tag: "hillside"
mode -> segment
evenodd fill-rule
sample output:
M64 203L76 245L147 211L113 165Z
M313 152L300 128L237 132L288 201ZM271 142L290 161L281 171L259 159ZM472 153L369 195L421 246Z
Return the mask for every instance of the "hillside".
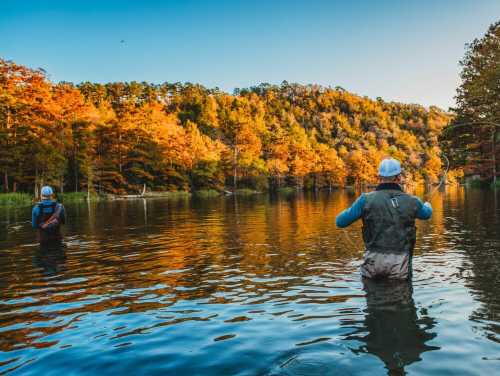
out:
M94 191L117 193L138 191L145 183L150 190L186 190L236 188L269 189L286 186L317 188L376 182L376 166L382 158L390 155L403 161L407 181L436 183L442 172L438 137L452 116L434 106L428 109L418 105L395 103L361 97L339 88L332 89L313 85L306 86L284 82L279 86L264 84L246 89L240 89L231 94L194 84L111 83L103 85L86 82L78 85L50 82L44 71L31 69L0 59L0 161L3 191L31 191L48 182L65 191L86 190L88 185Z

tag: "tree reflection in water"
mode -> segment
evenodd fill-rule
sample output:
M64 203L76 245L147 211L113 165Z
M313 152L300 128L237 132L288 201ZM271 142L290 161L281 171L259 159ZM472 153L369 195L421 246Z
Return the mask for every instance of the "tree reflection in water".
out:
M439 347L427 345L427 342L436 337L436 333L431 332L435 325L435 319L424 315L419 318L412 295L413 289L410 281L382 281L363 279L364 290L366 294L367 305L363 324L354 332L349 335L344 339L358 341L362 343L358 348L350 348L355 353L369 353L375 355L383 361L390 375L404 375L406 366L421 360L420 355L427 351L439 350Z

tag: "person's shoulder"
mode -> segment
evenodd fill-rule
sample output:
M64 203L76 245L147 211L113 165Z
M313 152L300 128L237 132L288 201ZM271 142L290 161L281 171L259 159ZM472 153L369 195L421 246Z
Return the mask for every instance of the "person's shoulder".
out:
M406 195L408 196L412 199L418 202L422 202L422 201L418 196L411 194L407 193Z
M377 191L371 191L367 192L364 192L359 195L358 200L365 202L368 200L369 200L375 196L376 192Z
M417 196L410 194L406 193L408 194L406 194L409 199L410 200L419 208L423 205L423 201Z

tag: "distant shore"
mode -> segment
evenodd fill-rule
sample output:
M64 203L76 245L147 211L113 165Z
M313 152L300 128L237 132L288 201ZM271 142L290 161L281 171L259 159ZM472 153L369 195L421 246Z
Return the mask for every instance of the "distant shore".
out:
M56 195L56 199L63 203L68 203L110 201L121 201L139 199L169 199L198 198L211 198L234 195L239 196L248 196L268 193L289 194L297 192L305 192L310 191L291 187L282 187L275 191L262 191L246 188L238 189L234 192L228 189L219 191L212 189L192 191L153 191L147 192L143 195L139 194L126 194L122 195L114 194L101 194L93 193L89 195L85 192L77 192L61 193ZM17 207L34 205L38 200L30 193L25 193L20 192L16 193L0 193L0 207ZM327 189L321 189L318 191L352 190L357 188L349 185L350 186L335 187L331 190ZM476 184L471 184L470 187L475 188L483 187ZM363 188L373 189L376 186L368 185Z
M162 198L169 199L189 198L190 197L209 198L235 194L241 196L261 194L266 192L249 189L239 189L234 192L227 190L223 191L219 191L211 189L201 190L191 192L187 191L169 191L147 192L143 195L139 194L126 194L122 195L112 194L101 194L93 193L89 195L85 192L74 192L57 194L56 199L63 203L71 203L91 201L92 202L123 200ZM38 200L30 193L16 192L18 193L0 193L0 206L27 206L35 204ZM284 192L290 192L295 191L294 187L290 189L286 188L279 191Z
M66 203L110 201L122 201L138 199L168 199L197 198L211 198L236 195L237 196L248 196L269 193L269 191L262 191L246 188L238 189L234 192L228 189L220 191L212 189L203 190L199 190L191 192L187 191L157 191L147 192L143 195L139 194L126 194L122 195L114 194L101 194L93 193L88 196L86 192L74 192L57 194L56 198L59 202ZM13 207L34 205L37 201L32 193L19 193L0 193L0 206L9 206ZM301 190L291 187L284 187L272 192L284 194L290 194ZM335 189L339 189L337 186Z

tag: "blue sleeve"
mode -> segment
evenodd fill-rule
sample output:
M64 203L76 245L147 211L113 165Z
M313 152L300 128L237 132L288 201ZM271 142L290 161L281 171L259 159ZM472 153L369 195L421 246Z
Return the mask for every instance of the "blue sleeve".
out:
M39 209L38 205L35 205L32 210L32 227L35 229L39 228L38 227L37 223L37 219L40 213L39 214Z
M419 208L416 215L417 218L422 220L426 220L431 218L433 210L430 204L426 205L418 198L417 199Z
M363 193L353 204L351 207L341 212L336 218L336 226L339 228L344 228L348 226L354 222L362 217L363 210L365 203L366 199Z

